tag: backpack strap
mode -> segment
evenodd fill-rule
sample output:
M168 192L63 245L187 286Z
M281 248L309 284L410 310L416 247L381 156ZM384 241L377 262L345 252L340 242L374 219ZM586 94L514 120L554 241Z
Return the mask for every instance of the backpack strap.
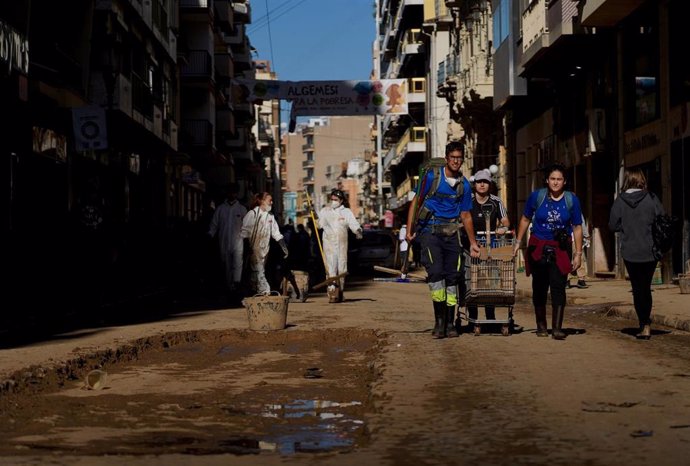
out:
M536 213L537 209L543 204L547 196L548 191L547 188L540 188L538 192L533 207L534 209L533 218ZM564 197L567 209L570 214L572 219L573 195L572 191L564 191Z
M464 177L462 174L458 182L455 187L456 193L455 195L448 195L441 193L437 193L441 181L442 175L441 171L445 167L434 167L434 177L432 181L432 185L426 197L427 198L431 196L437 196L443 198L462 197L464 193Z

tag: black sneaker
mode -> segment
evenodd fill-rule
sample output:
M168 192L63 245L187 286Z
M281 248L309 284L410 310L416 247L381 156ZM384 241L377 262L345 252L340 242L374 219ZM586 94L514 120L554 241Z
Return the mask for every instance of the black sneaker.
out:
M590 287L586 284L585 280L578 280L577 285L577 287L582 289Z

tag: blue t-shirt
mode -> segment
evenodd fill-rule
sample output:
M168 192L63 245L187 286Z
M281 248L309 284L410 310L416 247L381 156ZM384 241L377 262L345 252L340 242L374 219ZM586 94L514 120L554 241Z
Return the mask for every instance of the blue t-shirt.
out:
M554 240L553 231L560 228L565 228L568 234L572 234L572 225L582 225L582 216L580 202L576 195L572 194L572 206L570 211L568 210L564 194L559 201L555 201L547 195L541 205L537 207L535 215L534 208L536 204L539 190L531 193L526 203L523 214L527 219L532 219L531 228L531 232L538 238L544 240Z
M439 223L444 223L444 219L458 219L461 212L465 211L469 212L472 207L471 187L466 178L460 174L463 184L463 196L458 198L456 189L450 186L446 179L445 170L443 167L440 171L441 177L438 188L435 195L426 197L433 183L434 175L435 170L429 170L426 175L422 185L424 189L419 195L424 199L424 206L433 213L433 217L426 222L425 225L431 225Z

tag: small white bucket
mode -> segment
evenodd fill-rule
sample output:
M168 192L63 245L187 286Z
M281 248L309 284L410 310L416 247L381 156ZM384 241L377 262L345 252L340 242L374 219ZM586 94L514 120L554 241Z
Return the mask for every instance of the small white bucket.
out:
M241 302L247 310L249 329L257 331L274 330L283 330L286 326L286 322L289 298L288 296L282 296L274 293L270 295L258 295L246 298Z
M679 282L680 290L681 294L690 294L690 274L681 274L679 277Z

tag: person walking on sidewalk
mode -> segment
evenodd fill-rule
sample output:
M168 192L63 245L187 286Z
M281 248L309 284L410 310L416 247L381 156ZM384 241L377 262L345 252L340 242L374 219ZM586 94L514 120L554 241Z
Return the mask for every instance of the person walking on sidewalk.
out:
M494 238L494 234L503 235L508 231L510 224L505 206L499 197L490 193L492 182L491 172L487 169L481 169L474 176L474 195L472 201L471 215L475 230L482 231L486 229L488 225L492 238ZM478 309L477 305L467 305L467 311L470 319L478 319ZM486 320L495 320L495 306L485 305ZM463 229L463 243L467 247L468 243L468 239Z
M469 183L460 170L464 159L462 143L450 141L445 150L445 165L428 169L421 177L415 196L408 209L407 224L407 239L411 242L417 234L421 243L420 259L427 272L427 280L431 293L435 319L435 324L431 335L436 338L455 337L459 335L454 321L458 295L459 282L463 278L464 260L460 238L460 229L461 223L467 232L470 243L470 256L479 257L479 248L476 241L471 214L471 191Z
M528 228L531 224L531 233L528 244L525 264L527 276L532 275L533 302L537 327L537 336L547 337L546 305L549 288L551 291L552 313L552 339L563 340L566 336L562 329L562 324L566 299L566 283L570 272L578 269L581 265L582 253L582 215L579 199L571 192L566 190L565 166L558 164L553 164L546 169L546 187L532 192L527 201L519 224L514 251L516 256ZM572 248L573 242L575 246L574 253Z
M239 290L241 281L243 261L243 243L241 235L242 221L248 210L237 200L238 189L236 185L230 185L227 189L225 201L215 210L209 226L208 235L212 237L218 236L218 242L221 261L224 267L226 291L233 294Z
M323 208L318 214L319 224L323 231L323 248L328 268L327 273L330 278L347 272L348 228L352 231L358 239L362 239L362 229L351 210L345 204L345 194L340 189L333 189L330 196L330 205ZM342 302L345 278L341 277L338 282L329 284L327 291L330 303Z
M278 242L284 254L284 258L288 258L288 249L274 217L270 212L272 208L272 196L266 192L255 194L254 203L255 207L245 215L242 226L241 235L247 241L246 248L250 252L248 263L251 273L251 282L257 294L268 295L271 289L266 277L265 264L270 248L270 242L271 238Z
M610 212L609 223L610 230L619 233L621 254L632 285L634 307L637 314L640 326L640 332L635 336L639 339L649 339L651 335L651 321L650 317L653 304L651 290L651 284L657 264L653 249L652 225L657 215L664 214L663 206L657 197L647 191L647 182L644 173L638 168L630 168L625 170L621 194L615 199Z

